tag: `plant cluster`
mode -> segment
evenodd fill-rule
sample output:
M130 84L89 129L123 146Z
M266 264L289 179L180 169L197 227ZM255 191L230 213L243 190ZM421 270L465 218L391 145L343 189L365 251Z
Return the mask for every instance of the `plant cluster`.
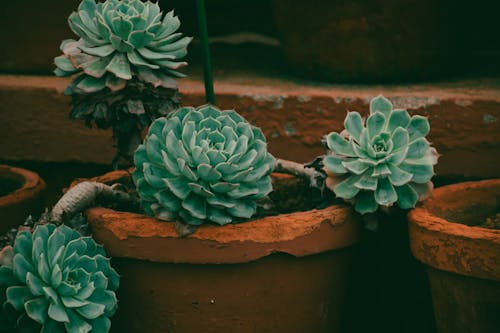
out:
M130 157L140 141L140 132L159 116L164 116L180 105L176 78L185 76L177 70L188 64L181 60L187 53L187 47L192 39L177 32L181 23L172 11L163 16L158 4L149 1L145 2L138 0L109 0L102 3L91 0L83 0L76 11L71 14L68 20L71 30L81 38L64 40L60 47L63 54L55 58L55 75L60 76L76 76L64 92L73 96L71 118L84 119L89 126L94 121L99 128L113 127L115 138L118 142L118 153L125 157ZM135 137L130 141L131 132Z
M222 111L210 104L197 108L183 107L165 117L160 118L153 122L143 144L139 146L135 154L136 167L133 175L145 212L163 220L174 220L179 218L190 225L199 225L205 222L212 222L222 225L253 216L256 211L256 201L265 197L272 191L270 173L274 170L275 159L267 150L266 140L261 130L251 125L233 110Z
M102 246L97 245L91 237L82 237L78 232L64 225L57 227L52 224L38 225L33 233L25 230L17 234L13 248L8 248L3 251L0 273L0 298L2 309L2 325L13 324L22 332L67 332L71 333L88 332L108 332L111 324L110 319L117 307L116 291L119 284L119 276L111 266Z
M358 112L349 112L344 122L345 130L340 133L333 132L327 135L326 142L330 152L324 159L324 163L328 176L326 184L338 197L354 202L355 210L362 214L374 212L381 206L387 207L397 203L399 207L404 209L413 208L418 201L428 196L432 188L431 178L434 174L433 166L437 163L438 154L425 137L429 132L430 128L427 118L418 115L411 117L405 109L393 109L392 103L383 96L378 96L370 101L370 113L365 123Z
M190 39L177 33L180 23L171 11L163 16L157 3L134 0L108 0L102 3L94 0L83 0L78 8L69 18L69 25L79 39L62 41L61 48L63 54L55 59L57 76L76 76L65 92L73 97L72 117L86 120L89 126L93 121L101 128L113 127L121 156L134 156L135 168L132 176L145 213L164 221L180 221L190 226L198 226L204 223L226 224L240 222L255 215L258 201L267 197L273 189L270 175L276 167L293 166L293 162L278 161L268 152L266 140L261 130L248 122L234 110L223 111L212 105L197 107L179 107L176 77L183 76L176 70L187 64L179 60L186 55ZM116 291L119 284L119 276L111 266L103 249L91 239L64 225L39 224L32 233L26 230L18 232L13 247L6 247L0 254L0 321L10 323L22 332L109 332L110 319L117 307ZM425 137L429 132L429 121L423 116L410 116L406 110L394 109L389 99L379 96L370 101L370 113L365 121L358 112L349 112L344 123L345 131L329 133L325 139L330 152L321 160L327 185L336 196L352 203L357 212L364 214L397 204L402 209L412 208L432 190L431 180L438 154ZM99 195L117 198L114 188L89 182L82 186L73 188L52 210L51 218L61 218L69 213L66 204L82 209ZM299 165L292 173L317 182L318 174ZM138 198L121 192L121 200L128 202ZM150 125L148 132L141 145L141 131ZM85 198L81 194L82 189L91 194Z

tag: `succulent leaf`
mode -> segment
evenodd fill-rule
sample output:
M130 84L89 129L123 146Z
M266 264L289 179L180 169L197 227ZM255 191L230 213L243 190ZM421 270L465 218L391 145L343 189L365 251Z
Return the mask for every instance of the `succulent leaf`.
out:
M394 109L391 102L383 96L378 96L370 101L370 113L364 124L358 112L349 112L344 122L345 130L341 134L334 132L327 135L326 142L330 151L323 160L329 179L326 184L337 196L355 203L355 210L362 214L373 212L377 210L379 206L390 206L396 203L402 208L406 209L414 207L417 201L427 197L432 187L431 179L434 174L433 166L437 163L438 153L425 138L430 129L428 120L424 117L418 115L411 117L406 110Z
M104 250L89 237L83 237L76 231L64 225L57 227L51 224L37 226L33 234L23 230L17 234L13 249L13 260L0 266L0 299L3 303L0 312L0 318L6 318L22 332L67 332L71 333L92 331L101 332L109 332L109 318L113 315L117 307L117 301L115 293L119 283L119 276L106 259ZM13 309L12 313L6 311L9 307Z
M83 0L76 11L69 16L68 22L71 29L79 38L79 40L66 40L61 43L61 50L64 54L54 59L56 67L55 74L59 76L66 76L79 73L78 77L91 77L95 80L87 80L85 84L79 85L76 80L71 83L67 90L70 95L77 93L83 94L100 91L109 85L105 83L112 78L130 80L135 76L156 87L160 86L171 89L178 88L173 77L183 76L177 70L188 63L179 60L187 54L187 47L192 39L176 32L180 25L180 21L175 17L172 11L163 16L157 3L148 1L144 2L137 0L109 0L99 4L94 0Z
M222 111L211 105L206 105L198 108L184 107L177 110L166 117L157 119L151 126L144 142L137 150L135 156L136 168L133 175L145 211L158 218L165 217L182 219L188 224L199 225L208 221L221 225L249 218L256 213L255 201L268 195L272 190L270 174L274 168L275 160L267 151L267 145L261 130L251 125L234 111Z

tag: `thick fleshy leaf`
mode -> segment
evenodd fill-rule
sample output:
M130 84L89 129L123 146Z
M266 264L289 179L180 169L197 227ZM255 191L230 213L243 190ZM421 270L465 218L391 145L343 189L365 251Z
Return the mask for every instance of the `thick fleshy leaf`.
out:
M395 186L401 186L409 182L413 178L412 174L402 170L396 166L389 164L388 166L391 173L388 176L389 179L391 183Z
M70 320L64 324L67 331L68 332L88 333L89 332L93 329L92 325L85 320L78 314L75 311L71 310L67 312L70 319Z
M402 163L399 167L403 170L413 175L412 180L413 182L420 183L425 183L429 181L432 177L434 175L433 166L431 165L426 164L422 165L416 164Z
M324 164L329 171L336 174L342 174L347 173L347 169L343 166L342 162L345 160L337 156L328 155L324 157Z
M192 181L197 181L198 179L198 177L196 173L192 170L191 169L185 160L181 158L177 158L177 163L181 172L182 176L184 176L187 180Z
M388 175L391 173L389 168L388 168L387 164L383 163L376 165L373 169L373 171L371 175L373 177L378 177Z
M407 130L401 127L397 127L394 131L391 137L391 138L393 145L393 151L398 151L401 149L403 149L408 146L409 138Z
M365 163L358 159L354 159L350 161L346 161L342 162L342 165L349 171L357 175L363 174L370 166L369 164Z
M65 309L62 304L62 303L57 302L59 303L52 303L49 305L48 312L48 316L52 319L58 322L62 322L66 323L69 322L69 318Z
M192 216L199 219L205 219L207 216L207 211L206 202L205 198L202 197L194 193L190 193L187 197L182 203L182 207L187 210L190 214Z
M211 188L214 192L221 193L226 193L231 191L239 187L241 185L227 182L219 182L215 184L213 184L212 183Z
M396 192L394 188L390 182L387 178L380 178L378 182L378 184L377 188L375 192L375 201L380 205L387 206L392 204L397 201L398 197Z
M249 218L256 213L256 203L253 201L249 201L239 200L241 201L237 201L235 206L230 208L227 208L227 211L232 215L236 217L245 218Z
M368 191L361 191L356 197L355 209L358 213L362 214L371 213L375 212L378 208L378 205L376 201L375 202L374 192Z
M89 47L83 44L82 44L78 46L81 50L88 54L93 55L99 57L106 57L110 55L114 52L115 52L115 48L110 44L107 44L95 47Z
M44 281L34 274L30 272L28 272L26 278L26 283L31 292L34 296L38 296L43 295L43 288L47 286L47 285Z
M385 126L386 118L381 112L375 112L370 115L367 120L367 129L368 137L370 141L376 136L380 134L384 127Z
M407 155L407 159L418 159L424 157L427 153L430 147L429 142L424 138L422 137L417 139L410 143Z
M72 72L77 70L73 65L67 56L59 56L54 59L55 65L60 69L66 72Z
M417 138L424 137L428 134L430 130L430 126L428 121L427 118L417 115L412 117L410 123L408 127L408 130L410 141L416 140Z
M196 183L188 183L188 185L194 193L200 196L207 198L214 196L214 193L212 192L204 186L201 185Z
M377 187L378 183L378 178L370 176L369 174L364 174L359 181L354 184L355 187L359 189L366 190L375 191Z
M347 131L352 138L359 142L360 137L362 129L363 129L363 122L361 116L358 112L349 112L347 116L344 121L344 126Z
M353 198L359 193L360 189L354 186L361 178L362 177L357 175L355 176L350 176L338 184L334 187L334 193L339 197L345 199L351 199Z
M89 319L95 319L100 316L104 314L105 308L104 304L90 303L74 309L74 310L84 318Z
M220 209L215 207L210 207L209 209L208 216L209 220L216 223L220 225L224 225L232 222L232 216L227 213L226 213L224 209Z
M413 190L411 186L407 185L402 185L404 186L395 187L395 189L397 193L398 198L397 202L399 207L403 209L409 209L414 208L418 200L418 196L416 192L416 191Z
M393 107L392 103L388 99L381 95L379 95L371 100L370 103L370 114L375 114L373 113L378 112L382 113L387 119L391 112Z
M395 109L390 115L388 125L388 132L391 133L398 127L407 128L407 125L408 127L410 121L410 117L409 113L405 110L401 109Z
M101 316L91 321L92 329L92 333L108 333L111 327L111 323L110 319L104 316Z
M40 297L29 300L25 303L24 307L28 316L32 319L41 324L42 324L47 320L48 316L48 311L49 303L45 297Z
M162 202L162 205L172 212L176 212L180 209L181 205L181 202L178 197L174 195L171 191L167 190L159 191L156 190L156 192L153 196L157 201Z
M11 304L16 310L21 311L23 308L25 303L29 300L33 298L34 298L28 287L24 286L11 286L6 289L6 294L7 302Z
M28 272L34 273L35 269L30 262L29 262L19 253L18 253L14 255L13 262L13 270L14 274L19 281L23 283L26 283L26 277Z
M124 53L116 53L113 58L108 65L107 64L106 70L112 73L118 77L125 80L130 80L132 77L130 65Z
M214 168L208 164L199 164L197 168L197 172L201 179L202 179L211 183L218 181L222 176L221 172Z
M355 157L356 155L353 150L352 147L352 143L348 141L337 133L335 132L331 132L327 137L327 144L328 146L334 153L350 157Z

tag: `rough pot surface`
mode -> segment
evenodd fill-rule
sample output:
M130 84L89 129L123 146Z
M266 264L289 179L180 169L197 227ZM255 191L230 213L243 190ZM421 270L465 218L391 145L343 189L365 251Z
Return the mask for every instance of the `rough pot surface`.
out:
M46 185L44 181L36 173L21 168L17 168L6 165L0 165L0 235L12 228L23 223L30 214L36 215L40 213L43 208L43 202L42 198Z
M411 211L409 215L409 228L412 253L415 257L429 266L429 276L433 297L434 309L439 332L497 332L500 325L500 247L500 230L487 229L475 226L481 223L488 217L498 213L500 198L500 179L474 182L469 182L446 186L437 189L431 198L425 201L422 206Z
M200 227L196 232L184 238L178 238L173 223L164 222L139 214L119 212L103 208L93 208L86 212L96 240L104 244L122 278L119 297L120 307L112 330L135 332L298 332L335 332L339 327L353 244L360 240L359 216L346 206L331 206L326 208L266 217L238 224L227 225L223 227L208 225Z

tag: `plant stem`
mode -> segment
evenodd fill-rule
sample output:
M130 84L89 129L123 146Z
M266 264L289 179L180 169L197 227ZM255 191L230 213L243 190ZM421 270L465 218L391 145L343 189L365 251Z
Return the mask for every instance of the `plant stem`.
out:
M102 183L86 181L78 184L67 192L64 195L53 208L50 214L50 222L60 224L80 212L95 205L98 200L112 200L116 202L130 204L135 206L139 205L138 200L134 197L123 191L116 190L111 186Z
M205 87L206 101L211 104L215 105L215 98L214 93L212 71L209 46L205 7L205 0L196 0L197 8L197 15L199 31L199 35L201 43L201 48L203 61L204 73L204 81Z
M276 159L276 162L274 171L277 172L285 173L309 180L311 187L315 187L320 189L323 189L324 184L326 176L323 173L319 172L312 168L306 168L303 164L287 160L280 159Z

